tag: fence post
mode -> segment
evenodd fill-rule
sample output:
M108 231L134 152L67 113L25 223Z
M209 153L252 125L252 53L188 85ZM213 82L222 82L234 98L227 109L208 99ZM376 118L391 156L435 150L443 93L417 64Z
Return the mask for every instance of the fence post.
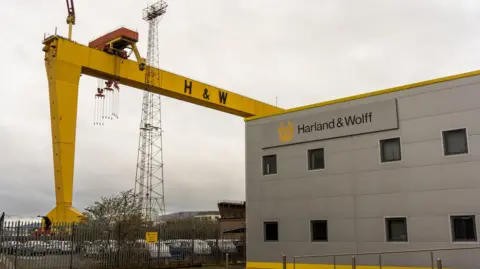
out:
M107 265L106 267L108 268L112 266L111 261L112 255L112 248L110 242L111 244L111 232L110 227L107 227L106 229L108 233L107 237L106 248L107 248L105 252L106 252L106 256L103 257L105 265L106 263Z
M334 254L333 259L333 263L334 269L336 269L336 257Z
M439 257L437 260L437 269L442 269L442 261Z
M160 244L161 228L161 224L158 224L157 237L157 243L156 241L157 249L157 266L160 266Z
M194 236L195 232L195 224L194 227L192 230L191 236L192 240L191 238L192 248L192 256L191 254L192 260L192 264L194 264L196 259L195 258L195 234Z
M75 223L72 223L71 226L71 242L70 259L70 269L73 269L73 262L74 246L74 237L75 227Z
M217 233L214 245L215 258L216 262L215 263L217 264L221 264L221 255L222 257L219 247L219 234Z
M226 253L225 264L225 269L229 269L229 253Z
M352 256L352 269L356 269L356 257L354 256Z
M283 269L286 269L287 267L287 260L286 255L282 254L282 261Z
M146 252L141 255L144 260L144 263L146 263L146 268L150 268L152 267L151 260L152 260L150 255L150 251L149 251L147 252ZM147 227L143 229L143 236L146 236L147 231L149 232L153 230L151 227ZM157 240L158 238L158 233L157 235ZM154 244L156 244L155 242Z
M378 257L379 263L379 268L382 269L382 257L380 253Z
M220 219L217 219L217 222L215 236L215 240L214 247L215 245L214 252L215 250L214 256L215 254L215 264L221 264L221 256L219 246L219 238L224 239L221 233L221 226ZM223 243L223 240L222 241Z
M431 264L431 269L435 269L434 257L433 252L433 251L430 252Z
M121 228L121 222L118 223L118 228L117 249L118 247L117 251L116 260L117 260L116 264L117 268L120 267L120 258L122 257L120 253L124 248L124 243L122 239Z
M14 267L16 269L17 267L17 261L18 251L18 247L20 231L20 221L17 221L16 233L15 246L15 250Z

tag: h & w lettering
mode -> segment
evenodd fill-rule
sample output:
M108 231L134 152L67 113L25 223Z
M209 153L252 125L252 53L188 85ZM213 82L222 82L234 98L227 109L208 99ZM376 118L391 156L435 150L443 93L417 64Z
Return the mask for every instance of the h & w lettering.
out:
M189 81L189 84L187 84L187 80L185 80L184 85L184 93L187 93L187 89L189 92L188 92L191 96L192 92L192 81Z
M228 95L228 92L219 91L219 97L220 103L226 104L227 99Z

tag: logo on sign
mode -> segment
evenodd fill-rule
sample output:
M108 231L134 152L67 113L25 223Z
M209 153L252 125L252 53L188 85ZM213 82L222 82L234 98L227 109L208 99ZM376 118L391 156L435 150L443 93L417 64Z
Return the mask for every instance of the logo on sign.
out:
M280 126L278 129L279 138L281 142L288 142L292 140L293 138L294 127L289 120L287 124L285 124L282 122L281 121Z

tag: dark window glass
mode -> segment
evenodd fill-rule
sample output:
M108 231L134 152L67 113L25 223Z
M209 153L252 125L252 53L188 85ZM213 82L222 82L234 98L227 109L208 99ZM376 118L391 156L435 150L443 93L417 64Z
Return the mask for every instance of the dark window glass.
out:
M476 228L475 216L471 215L472 216L451 216L452 233L452 237L453 241L477 241Z
M323 169L325 168L324 155L324 149L322 148L318 149L316 149L308 150L308 169L310 170Z
M275 174L277 173L277 166L276 159L276 155L270 155L268 156L263 156L263 173L264 175Z
M401 152L400 138L390 138L392 139L388 139L382 140L380 141L381 151L381 162L385 162L400 161L402 157Z
M312 220L311 223L311 240L314 241L328 241L328 234L327 221L325 220Z
M443 139L444 151L444 155L452 155L468 153L468 151L466 129L459 129L455 130L443 131Z
M401 217L403 218L390 218L386 219L386 223L387 241L400 242L404 241L408 241L407 223L406 218Z
M264 240L267 241L278 241L278 222L264 222Z

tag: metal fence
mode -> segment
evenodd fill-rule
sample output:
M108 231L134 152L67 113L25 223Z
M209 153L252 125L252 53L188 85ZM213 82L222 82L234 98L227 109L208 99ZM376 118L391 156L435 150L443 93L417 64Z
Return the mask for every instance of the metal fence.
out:
M6 222L0 229L0 269L78 268L162 268L197 265L214 264L225 264L226 255L230 264L245 264L245 243L243 235L227 236L220 234L218 222L171 223L147 226L143 225L119 224L113 225L67 224L56 223L47 233L40 222Z
M333 269L347 266L355 269L359 266L374 266L380 268L393 266L408 267L418 267L435 269L447 268L477 268L480 261L479 255L480 247L458 247L454 248L420 249L394 251L373 252L355 253L346 253L319 255L301 255L293 256L293 267L294 269L305 263L324 264L331 264ZM286 269L287 257L283 254L283 268Z

